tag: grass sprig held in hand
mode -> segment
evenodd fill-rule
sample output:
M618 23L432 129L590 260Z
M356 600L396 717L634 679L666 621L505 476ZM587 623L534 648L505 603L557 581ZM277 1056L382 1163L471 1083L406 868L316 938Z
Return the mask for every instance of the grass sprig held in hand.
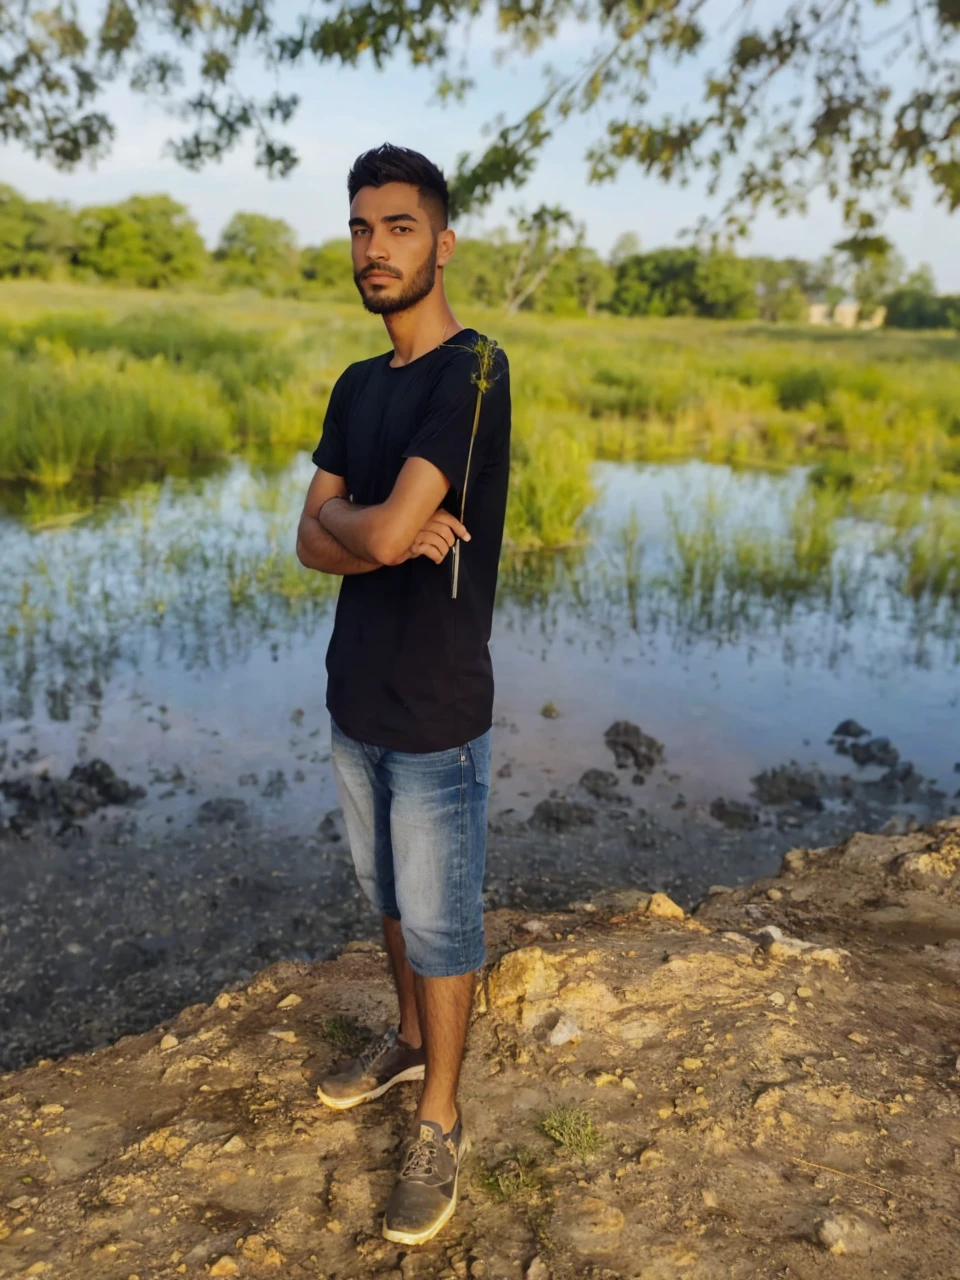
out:
M471 376L471 381L477 388L475 408L466 464L459 516L460 522L464 523L465 507L473 450L478 429L483 396L494 383L493 371L498 345L496 340L479 335L473 347L465 348L474 352L477 359L477 368ZM458 537L454 545L452 564L452 585L451 598L456 599L458 592L461 541Z

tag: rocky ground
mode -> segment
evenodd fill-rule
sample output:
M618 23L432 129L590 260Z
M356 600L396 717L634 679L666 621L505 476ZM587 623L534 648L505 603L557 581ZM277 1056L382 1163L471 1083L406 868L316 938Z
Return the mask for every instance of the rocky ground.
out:
M346 1114L330 1113L315 1099L314 1081L337 1054L392 1015L384 957L374 942L353 943L335 960L313 964L284 961L116 1046L0 1076L0 1273L74 1280L161 1280L181 1276L381 1277L385 1280L721 1280L821 1277L959 1280L960 1270L960 819L899 836L856 836L837 847L790 850L779 875L742 888L714 888L691 916L668 897L624 890L563 911L498 910L489 917L490 964L482 979L465 1064L462 1103L475 1146L464 1171L460 1209L444 1235L420 1250L406 1251L381 1240L379 1215L392 1181L397 1148L415 1105L415 1085Z
M48 777L36 753L13 753L0 773L0 854L4 879L0 905L0 1070L108 1043L126 1032L140 1031L280 959L325 960L350 940L376 937L378 925L357 890L340 814L332 811L308 837L279 836L241 794L191 798L196 817L187 828L159 836L138 828L138 817L151 802L102 761L80 763L64 778ZM832 741L845 757L861 756L842 774L786 763L755 777L750 800L717 798L711 805L688 805L677 794L662 745L627 721L610 725L596 762L576 783L541 798L528 818L509 809L491 815L485 905L536 912L561 909L612 888L665 892L688 909L718 880L732 884L772 872L794 842L826 846L854 831L901 830L948 814L957 800L927 783L885 738L872 738L852 720L839 725ZM675 798L671 805L653 802L657 780ZM191 790L193 783L181 772L161 785Z

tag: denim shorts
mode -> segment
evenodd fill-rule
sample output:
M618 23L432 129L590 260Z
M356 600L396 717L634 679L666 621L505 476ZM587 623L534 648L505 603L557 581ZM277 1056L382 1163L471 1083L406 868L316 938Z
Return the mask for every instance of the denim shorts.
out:
M363 743L348 736L331 720L333 770L358 880L369 901L381 914L400 921L408 960L414 972L424 977L456 976L474 971L484 963L482 888L486 857L487 813L490 782L491 730L461 747L430 753L408 753Z

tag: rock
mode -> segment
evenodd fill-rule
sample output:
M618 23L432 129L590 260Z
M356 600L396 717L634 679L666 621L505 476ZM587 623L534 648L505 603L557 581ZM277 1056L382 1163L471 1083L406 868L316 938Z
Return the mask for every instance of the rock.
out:
M580 785L599 800L614 800L623 802L623 798L617 790L619 781L617 775L609 771L592 768L586 771L580 779Z
M710 814L730 830L743 830L757 827L759 819L756 810L746 803L718 798L710 804Z
M646 914L666 919L685 920L684 909L662 892L657 892L652 895L646 907Z
M237 1273L239 1268L235 1260L229 1255L222 1255L211 1267L208 1274L213 1277L231 1276Z
M551 963L540 947L532 946L507 953L494 967L488 978L488 1002L491 1009L501 1008L512 1005L524 998L545 998L555 994L559 986L559 980L556 963Z
M795 760L787 764L763 771L752 779L754 794L761 804L775 807L795 804L818 811L823 809L821 794L823 779L818 771L802 768Z
M550 1280L550 1270L539 1255L531 1261L526 1270L525 1275L525 1280Z
M548 1042L552 1047L558 1047L581 1037L581 1032L576 1022L567 1015L562 1015L547 1036Z
M206 800L198 809L196 820L201 825L223 824L232 823L236 824L246 821L248 816L248 806L242 799L225 797Z
M529 825L559 832L567 831L577 826L592 825L595 821L595 811L589 807L575 802L550 798L538 803L529 821Z
M164 1035L160 1042L159 1046L162 1051L171 1050L179 1045L179 1040L177 1036L171 1033Z
M290 993L277 1003L276 1007L281 1010L295 1007L302 1002L302 997L295 993Z
M834 1255L844 1255L863 1256L869 1253L873 1247L875 1232L864 1220L852 1214L838 1213L825 1218L817 1224L816 1239Z
M859 738L867 735L869 730L860 725L855 719L844 719L835 729L832 736L839 738Z
M116 774L110 765L101 759L94 759L87 763L75 765L67 779L52 777L46 773L24 776L0 781L0 793L14 806L16 813L10 825L79 819L110 805L128 805L146 796L144 788L130 784Z
M899 761L899 753L887 737L875 737L865 742L856 742L851 746L850 755L859 766L878 765L887 768L894 766Z
M549 701L542 706L540 713L542 717L549 719L559 718L560 712L552 701Z
M275 770L270 773L265 784L260 793L263 798L280 798L285 794L289 786L284 773L282 770Z
M635 724L626 720L613 723L604 734L606 744L614 754L615 763L618 768L627 768L633 766L641 774L647 774L664 759L664 745L645 733Z

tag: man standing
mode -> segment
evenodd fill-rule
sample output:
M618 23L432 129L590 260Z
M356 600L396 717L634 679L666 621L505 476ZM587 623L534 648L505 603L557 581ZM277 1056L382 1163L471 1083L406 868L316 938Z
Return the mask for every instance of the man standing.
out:
M327 1105L341 1110L379 1096L401 1080L424 1079L423 1092L383 1223L386 1238L409 1245L432 1239L455 1210L458 1172L466 1141L456 1095L476 972L485 959L481 894L485 861L493 682L488 648L508 488L510 424L509 375L506 358L498 348L485 393L478 400L478 333L456 321L445 295L443 273L457 241L448 223L448 190L441 171L420 153L385 144L358 157L348 177L354 278L366 309L383 316L393 351L349 366L333 388L298 533L297 554L306 567L344 576L327 661L333 768L359 882L380 915L399 1003L399 1024L366 1054L322 1081L317 1093ZM455 588L451 549L460 540Z

